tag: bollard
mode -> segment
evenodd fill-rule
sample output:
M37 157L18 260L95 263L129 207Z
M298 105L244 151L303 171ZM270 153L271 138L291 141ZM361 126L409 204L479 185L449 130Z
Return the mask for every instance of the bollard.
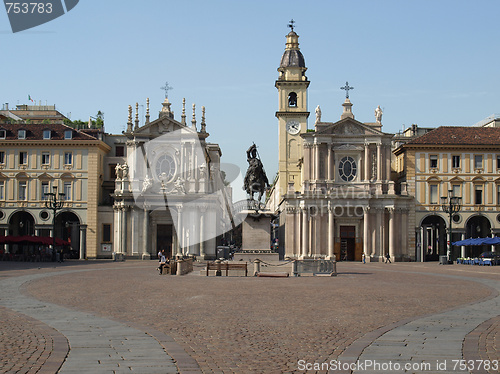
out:
M215 260L215 262L217 265L216 276L220 276L222 275L221 266L221 261L219 260Z
M258 273L260 273L260 267L261 261L259 259L255 259L257 260L254 260L254 276L257 276Z
M299 276L298 269L298 267L297 260L293 260L292 267L292 272L295 277Z

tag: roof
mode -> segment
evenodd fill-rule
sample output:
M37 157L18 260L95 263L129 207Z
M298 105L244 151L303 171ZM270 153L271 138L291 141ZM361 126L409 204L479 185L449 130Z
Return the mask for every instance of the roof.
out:
M405 144L410 145L500 145L500 128L490 127L464 127L442 126L423 135Z
M302 54L299 50L285 50L284 54L282 56L281 60L280 67L284 68L285 67L298 67L305 68L305 60Z
M0 123L0 130L6 130L6 135L5 140L49 140L47 139L43 139L43 131L49 129L51 130L51 140L64 140L68 141L89 140L98 140L94 137L62 124L16 124ZM18 130L26 130L26 139L18 139ZM66 130L73 130L72 139L65 139L64 134Z

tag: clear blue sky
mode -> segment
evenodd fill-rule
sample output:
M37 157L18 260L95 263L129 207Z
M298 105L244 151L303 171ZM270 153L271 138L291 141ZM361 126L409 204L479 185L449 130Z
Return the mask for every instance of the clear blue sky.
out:
M493 113L500 113L499 34L500 2L496 0L342 1L245 1L199 0L169 1L165 0L115 1L82 0L73 10L58 19L30 30L12 34L5 11L0 10L0 43L2 54L1 103L28 104L28 94L38 102L54 104L65 114L71 113L71 118L86 120L100 110L105 113L106 131L114 133L121 132L126 126L128 105L143 104L150 98L152 118L156 118L165 94L160 88L167 80L174 89L168 94L176 117L180 121L182 97L186 97L189 120L191 115L191 104L196 102L199 125L202 105L206 106L207 129L210 141L221 144L224 162L234 163L246 171L246 150L254 141L258 147L270 180L277 171L277 91L274 85L281 56L284 50L288 21L293 17L308 70L306 74L311 82L309 90L310 129L314 121L314 108L320 104L324 121L337 121L340 117L345 92L339 89L347 81L355 88L350 95L356 120L373 123L375 106L379 105L384 109L383 132L396 132L407 126L471 125Z

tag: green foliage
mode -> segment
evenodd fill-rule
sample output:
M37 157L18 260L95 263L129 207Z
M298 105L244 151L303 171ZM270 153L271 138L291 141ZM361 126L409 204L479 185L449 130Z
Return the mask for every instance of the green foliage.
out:
M95 119L92 119L94 117L91 117L91 124L92 128L97 129L101 129L104 125L104 112L103 112L99 110L96 115ZM76 120L72 121L68 119L64 119L64 124L71 127L75 129L81 129L88 128L88 121Z

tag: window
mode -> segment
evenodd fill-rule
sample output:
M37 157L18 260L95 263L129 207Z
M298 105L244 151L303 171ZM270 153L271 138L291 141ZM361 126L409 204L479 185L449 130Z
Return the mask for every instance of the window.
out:
M436 155L431 155L430 158L430 168L437 168L438 166L438 156Z
M72 152L65 152L64 155L64 164L67 165L72 165Z
M6 130L2 130L4 129L0 130L0 139L5 139L6 137Z
M4 151L0 151L0 164L4 164L5 162L5 153Z
M41 185L41 200L47 200L47 198L46 194L49 193L49 183L47 182L42 182Z
M27 163L28 157L27 152L20 152L19 155L19 164L22 165L27 165Z
M483 186L481 186L477 185L476 187L475 185L475 204L482 204Z
M341 159L339 163L339 168L338 166L339 174L341 179L347 182L351 181L355 179L356 175L357 168L355 160L351 157L350 156L346 156Z
M64 135L64 139L67 140L72 139L72 137L73 131L71 130L65 130Z
M289 95L288 100L289 107L297 107L297 94L295 92L291 92Z
M5 181L0 181L0 200L4 200L5 198Z
M18 139L26 139L26 130L18 130Z
M103 224L103 228L102 239L103 242L107 243L111 242L111 224Z
M65 197L64 195L64 200L72 200L72 183L70 182L64 182L64 187L63 185L64 191Z
M110 164L109 167L109 173L110 177L109 179L113 181L116 180L117 175L116 174L116 165L118 164Z
M459 155L456 155L452 156L452 168L460 168L460 157Z
M461 197L461 185L453 185L452 188L452 192L453 196L457 197Z
M483 156L481 155L475 155L474 157L474 161L475 169L482 169L483 167Z
M500 156L497 156L497 169L500 170Z
M42 152L41 159L42 166L43 165L49 165L50 163L50 152Z
M47 129L45 130L43 130L43 139L51 139L51 130Z
M497 205L500 205L500 185L497 185Z
M20 181L19 184L18 196L18 200L27 200L27 182L25 181Z
M438 185L430 185L430 204L438 204Z
M115 150L115 156L118 157L123 157L124 155L124 151L125 147L122 145L116 145Z

